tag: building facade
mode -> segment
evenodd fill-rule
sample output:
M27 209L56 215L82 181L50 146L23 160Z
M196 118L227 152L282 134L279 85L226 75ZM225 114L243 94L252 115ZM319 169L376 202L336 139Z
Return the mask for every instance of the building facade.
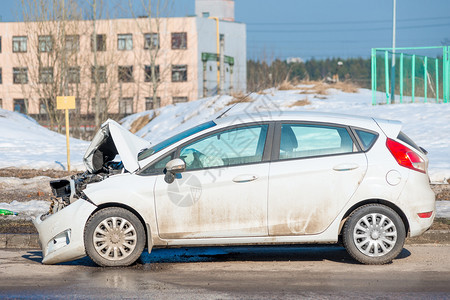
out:
M75 96L77 100L76 112L82 115L93 113L97 105L104 106L108 113L125 115L154 108L156 100L161 106L194 100L219 93L246 92L246 25L221 18L211 18L214 14L206 13L200 16L152 19L146 18L97 20L94 27L93 21L67 21L62 27L60 23L45 22L41 23L17 22L0 24L0 108L31 114L46 114L54 104L53 99L57 94ZM102 99L100 104L93 104L95 99Z

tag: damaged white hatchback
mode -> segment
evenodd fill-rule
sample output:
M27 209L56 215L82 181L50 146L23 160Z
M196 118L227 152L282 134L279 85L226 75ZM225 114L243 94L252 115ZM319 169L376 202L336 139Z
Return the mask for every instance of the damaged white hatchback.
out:
M192 246L220 245L335 243L341 240L351 256L364 264L383 264L391 261L401 252L406 237L420 235L430 227L435 215L435 197L429 185L427 152L418 146L402 132L400 122L333 114L311 113L281 113L277 112L219 118L199 125L155 145L130 133L116 122L109 120L103 124L86 153L84 160L87 171L68 180L51 181L54 201L49 213L37 217L34 222L39 234L44 264L53 264L76 259L87 255L97 264L103 266L127 266L136 261L145 248Z

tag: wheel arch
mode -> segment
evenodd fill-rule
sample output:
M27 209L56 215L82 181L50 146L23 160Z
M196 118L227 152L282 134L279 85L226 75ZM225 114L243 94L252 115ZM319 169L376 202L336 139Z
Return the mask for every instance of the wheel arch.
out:
M96 209L92 212L90 217L96 213L97 212L103 209L113 207L117 207L125 209L129 211L135 215L140 221L144 228L146 236L146 243L145 247L146 247L150 250L153 245L151 237L151 234L149 226L145 221L143 218L136 210L129 206L122 203L112 202L108 202L110 203L105 203L98 205Z
M368 200L361 201L357 203L348 209L344 215L341 220L341 224L339 230L339 235L341 235L345 222L350 215L358 208L368 204L379 204L384 205L394 210L400 217L405 227L406 236L410 235L409 234L409 222L406 216L402 210L396 205L392 202L381 199L366 199Z

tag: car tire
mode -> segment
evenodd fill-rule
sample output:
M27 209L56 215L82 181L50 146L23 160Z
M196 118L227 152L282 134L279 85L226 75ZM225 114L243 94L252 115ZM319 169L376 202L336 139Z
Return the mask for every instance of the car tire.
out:
M369 204L358 208L351 214L345 223L343 230L343 243L346 249L351 256L358 261L364 264L370 264L374 265L390 263L395 258L399 255L403 248L406 236L405 227L403 222L399 215L392 209L386 206L379 204Z
M92 215L86 224L84 234L85 250L89 257L97 264L101 266L115 266L119 267L128 266L134 263L140 256L145 246L146 234L143 226L140 220L131 212L125 209L117 207L110 207L98 211Z

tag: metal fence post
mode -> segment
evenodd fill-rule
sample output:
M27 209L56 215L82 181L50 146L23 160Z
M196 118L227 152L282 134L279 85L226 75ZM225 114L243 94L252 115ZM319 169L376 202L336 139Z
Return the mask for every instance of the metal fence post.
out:
M403 63L404 55L402 52L400 55L400 103L402 103L403 97Z
M427 101L427 72L428 58L426 55L424 58L424 103L428 102Z
M439 60L437 57L435 60L435 66L436 88L436 103L440 102L439 101Z
M411 93L412 101L414 104L415 92L415 59L416 55L414 53L412 56L412 80Z
M388 64L389 59L388 55L388 51L386 49L385 54L385 81L386 99L386 103L389 104L390 104L389 91L389 62Z
M371 81L372 87L372 105L376 105L376 92L377 88L376 75L377 77L376 70L376 50L377 49L373 48L371 50L371 77L372 83Z

